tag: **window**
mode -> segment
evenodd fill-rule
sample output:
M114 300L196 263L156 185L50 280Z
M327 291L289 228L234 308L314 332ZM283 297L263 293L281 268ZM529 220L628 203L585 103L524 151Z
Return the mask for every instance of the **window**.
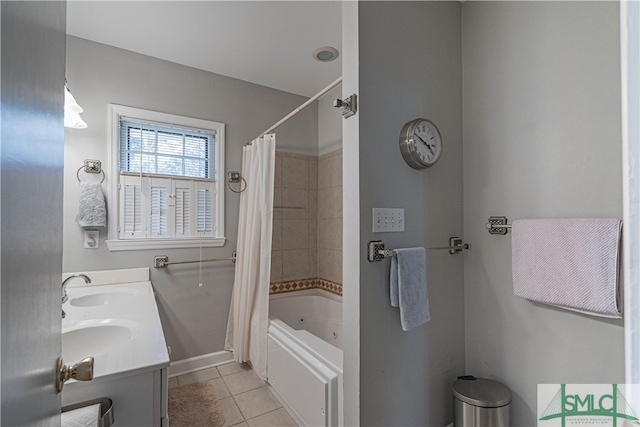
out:
M117 182L112 186L111 200L117 200L117 207L110 208L109 235L108 243L110 250L124 250L154 248L171 248L224 245L223 214L223 189L219 188L218 171L223 170L224 146L224 124L121 106L111 105L111 116L112 170Z

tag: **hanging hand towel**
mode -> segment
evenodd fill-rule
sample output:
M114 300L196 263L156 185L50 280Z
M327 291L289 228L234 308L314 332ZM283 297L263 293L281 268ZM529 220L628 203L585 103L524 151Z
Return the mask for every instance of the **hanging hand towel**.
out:
M391 306L400 308L400 314L402 329L407 331L429 321L430 317L426 278L426 252L423 247L416 248L396 249L396 254L391 261L390 286Z
M531 300L601 317L620 318L622 312L621 275L621 221L617 219L598 218L592 219L557 219L523 220L514 221L512 225L512 266L514 295Z
M76 217L76 221L82 228L97 228L106 226L106 207L101 182L90 182L92 183L80 182L79 211Z

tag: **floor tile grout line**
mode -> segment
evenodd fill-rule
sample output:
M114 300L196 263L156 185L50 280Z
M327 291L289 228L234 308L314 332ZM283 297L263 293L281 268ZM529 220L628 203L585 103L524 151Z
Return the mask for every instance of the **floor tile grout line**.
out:
M264 416L273 412L275 412L281 409L285 409L281 406L279 407L274 409L270 411L266 412L263 414L258 415L249 419L245 419L246 422L248 423L249 420L253 420L260 417Z
M251 390L232 396L236 405L240 411L241 414L245 420L246 422L247 420L256 418L277 410L280 409L284 409L283 405L281 403L273 394L268 388L265 384L264 386ZM246 418L246 417L240 406L236 400L235 401L235 397L240 395L246 393L260 389L260 388L264 387L267 392L276 399L276 401L278 405L277 407L264 413L256 415L256 416L250 418Z
M242 391L231 395L236 396L253 391L259 389L263 387L266 387L266 384L265 384L260 385L260 386L245 390Z
M212 387L214 387L214 393L216 392L215 387L212 382L218 379L221 381L222 381L222 386L226 392L227 395L225 397L218 399L220 400L232 396L231 392L228 388L222 377L218 377L220 378L217 378L210 380L212 384ZM218 398L217 395L216 398Z
M242 417L244 422L247 422L247 420L242 410L235 399L235 396L231 396L231 397L236 405Z
M224 376L221 376L221 378L225 386L229 392L230 396L234 396L233 395L227 383L224 378Z

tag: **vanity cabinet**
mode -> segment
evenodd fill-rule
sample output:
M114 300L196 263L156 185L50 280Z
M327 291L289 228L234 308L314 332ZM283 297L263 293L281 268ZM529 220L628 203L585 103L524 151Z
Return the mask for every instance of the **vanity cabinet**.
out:
M114 425L118 427L134 427L149 426L160 427L168 425L167 410L168 387L167 374L167 368L133 374L129 376L118 376L114 378L96 378L89 382L75 382L65 384L62 393L62 405L64 406L96 398L107 397L113 401L113 408L115 421Z

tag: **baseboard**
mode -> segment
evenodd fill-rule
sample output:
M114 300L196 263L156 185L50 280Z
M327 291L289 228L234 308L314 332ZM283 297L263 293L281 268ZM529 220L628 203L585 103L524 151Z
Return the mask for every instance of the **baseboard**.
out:
M207 354L186 359L173 362L171 362L168 371L168 376L169 378L204 369L232 362L233 360L233 353L223 350L216 352Z

